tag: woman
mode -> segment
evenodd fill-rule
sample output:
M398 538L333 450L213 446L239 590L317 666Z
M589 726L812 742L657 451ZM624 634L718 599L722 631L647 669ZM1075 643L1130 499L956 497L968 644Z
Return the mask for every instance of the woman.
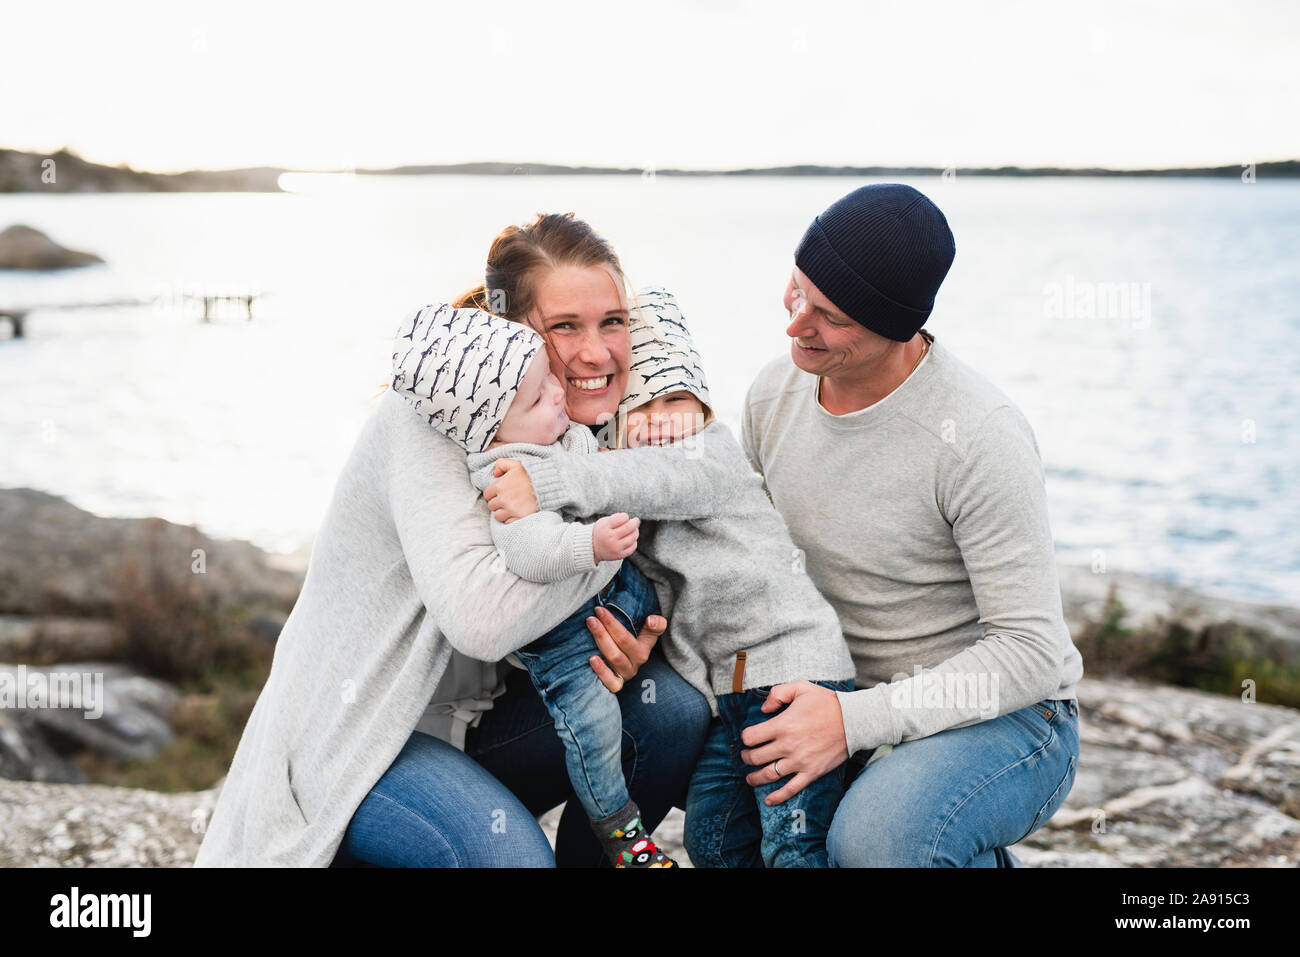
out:
M390 390L367 422L340 478L315 544L303 591L279 639L270 676L246 727L195 864L442 866L595 866L604 856L575 800L564 812L554 857L534 818L570 794L563 753L550 717L522 671L494 664L568 617L595 593L594 572L546 585L521 580L495 562L487 505L469 480L464 456ZM527 228L508 228L492 243L485 283L453 305L482 307L530 325L546 339L552 368L563 369L568 413L572 421L594 427L615 410L627 377L629 312L622 269L610 246L572 216L541 216ZM625 777L650 829L683 794L710 717L706 702L651 651L667 624L657 615L634 637L602 608L589 624L601 653L592 666L623 707Z

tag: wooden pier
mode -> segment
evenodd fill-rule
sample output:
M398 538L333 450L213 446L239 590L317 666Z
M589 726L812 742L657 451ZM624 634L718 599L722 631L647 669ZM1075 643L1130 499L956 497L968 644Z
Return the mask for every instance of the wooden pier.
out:
M24 338L26 321L31 313L39 311L61 311L92 308L154 306L158 300L122 300L99 302L60 304L41 304L18 307L0 306L0 320L8 320L12 330L12 338ZM176 301L202 303L201 322L210 323L217 313L217 307L226 303L238 303L247 321L251 321L253 317L253 303L260 297L261 293L183 293L176 297Z

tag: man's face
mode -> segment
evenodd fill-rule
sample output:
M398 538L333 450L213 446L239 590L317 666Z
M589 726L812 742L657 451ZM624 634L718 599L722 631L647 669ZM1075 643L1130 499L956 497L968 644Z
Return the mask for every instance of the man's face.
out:
M860 372L864 378L869 369L895 343L872 332L843 313L821 293L802 271L795 267L784 294L784 304L791 317L786 333L792 338L791 352L792 360L797 367L812 374L840 378L857 378Z

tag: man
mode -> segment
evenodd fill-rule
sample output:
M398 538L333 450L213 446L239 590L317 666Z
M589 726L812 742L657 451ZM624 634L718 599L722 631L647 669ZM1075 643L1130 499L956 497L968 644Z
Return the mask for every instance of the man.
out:
M927 197L904 184L878 184L854 190L815 219L799 244L785 298L792 349L762 369L747 394L742 423L742 444L801 550L804 568L838 614L857 669L859 691L834 692L803 681L776 687L763 710L784 712L744 731L751 785L787 780L768 802L779 803L847 760L851 785L836 814L827 845L832 863L841 866L1017 866L1008 848L1042 825L1063 801L1073 782L1078 753L1076 685L1083 665L1064 624L1039 452L1029 423L1009 399L922 329L954 257L954 241L945 217Z

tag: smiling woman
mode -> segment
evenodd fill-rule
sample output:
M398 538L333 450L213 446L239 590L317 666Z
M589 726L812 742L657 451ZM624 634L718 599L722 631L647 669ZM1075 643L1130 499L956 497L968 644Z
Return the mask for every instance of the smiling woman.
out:
M396 330L391 387L375 406L345 464L315 542L302 592L278 640L270 676L246 725L195 864L322 866L596 866L610 860L610 834L596 834L566 768L566 748L528 672L504 661L566 623L590 641L577 665L618 711L611 756L639 813L637 830L653 830L684 793L708 726L709 704L668 665L656 644L666 628L654 589L630 563L600 567L541 582L500 565L486 494L471 481L463 424L482 421L467 398L496 384L503 399L517 393L526 355L519 344L532 339L536 387L550 390L545 425L559 427L566 402L574 423L564 434L595 446L584 425L615 412L628 374L629 320L622 270L610 246L573 215L553 215L503 232L492 245L484 282L457 302L459 308L421 307ZM550 342L544 354L539 337L522 326L495 346L468 330L527 323ZM535 817L566 801L553 852ZM632 632L605 604L625 591L636 598ZM433 404L427 415L406 402L408 396Z
M564 383L567 412L572 421L592 426L601 424L600 416L613 412L625 389L630 358L628 294L621 264L609 244L571 214L539 214L535 222L525 227L508 226L494 241L488 255L485 280L455 301L453 306L478 308L530 326L545 338L550 366Z

